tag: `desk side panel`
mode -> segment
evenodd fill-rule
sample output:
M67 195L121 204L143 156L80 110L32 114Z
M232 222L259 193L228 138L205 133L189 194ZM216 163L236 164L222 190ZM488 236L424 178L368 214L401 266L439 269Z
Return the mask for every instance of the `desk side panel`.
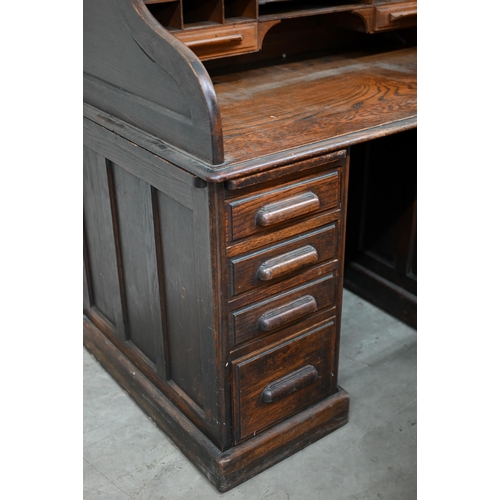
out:
M223 387L219 390L221 363L220 341L214 304L218 286L213 277L218 275L213 263L208 187L196 188L195 177L112 134L116 142L112 144L110 132L103 130L103 139L94 141L95 127L85 137L86 144L84 152L85 280L87 286L85 314L185 415L221 449L229 439L229 431L219 422L224 421L220 414L225 408Z
M202 160L217 164L223 161L222 141L218 105L211 81L200 61L186 46L176 39L153 18L141 0L84 0L84 101L149 133Z

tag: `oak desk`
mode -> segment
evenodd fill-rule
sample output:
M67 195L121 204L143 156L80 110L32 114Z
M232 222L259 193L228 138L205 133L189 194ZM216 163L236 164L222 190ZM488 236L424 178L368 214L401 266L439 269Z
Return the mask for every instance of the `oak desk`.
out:
M416 49L412 27L416 24L416 2L324 2L314 8L304 2L200 1L84 0L84 345L221 492L229 489L348 422L349 396L338 384L339 349L349 169L366 144L383 144L383 164L403 139L402 157L414 158L414 134L416 127Z

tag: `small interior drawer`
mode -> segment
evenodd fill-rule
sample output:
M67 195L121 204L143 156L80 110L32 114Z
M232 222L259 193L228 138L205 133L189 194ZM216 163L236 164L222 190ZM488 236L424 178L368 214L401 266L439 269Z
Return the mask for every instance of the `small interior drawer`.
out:
M233 296L258 287L270 285L291 277L317 264L330 259L336 259L338 254L338 221L337 221L318 230L310 232L280 244L243 256L230 259L229 266L231 277L231 292Z
M288 292L231 313L231 321L233 333L233 345L239 345L261 336L268 335L306 319L318 311L331 308L336 304L337 277L331 274L304 286L296 288Z
M269 229L280 228L287 224L293 224L301 217L309 216L315 213L337 207L340 203L340 170L336 170L301 182L296 182L290 185L228 202L226 210L229 232L229 239L233 241L259 233Z
M191 29L181 31L173 33L176 37L188 46L201 60L214 59L227 56L256 51L258 50L257 24L253 23L239 23L230 25Z
M379 31L389 29L393 29L412 26L416 25L417 21L417 2L406 2L402 3L392 3L375 7L374 26L374 31Z
M235 442L241 441L295 414L329 394L334 387L333 374L335 335L335 321L330 322L276 347L251 357L233 362L233 371L234 377L233 392L235 404L234 413Z

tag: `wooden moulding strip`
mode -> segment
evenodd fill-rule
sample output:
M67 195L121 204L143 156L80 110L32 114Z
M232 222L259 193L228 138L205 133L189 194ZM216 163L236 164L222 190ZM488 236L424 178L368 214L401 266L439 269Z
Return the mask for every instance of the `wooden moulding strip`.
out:
M172 404L160 390L130 361L84 316L84 346L139 406L169 437L185 455L221 493L229 490L347 423L349 407L349 395L343 389L326 399L263 433L225 451L220 450Z
M336 137L330 139L261 157L239 162L214 165L199 160L182 151L168 143L84 102L84 116L90 121L113 132L121 139L132 142L131 146L137 146L156 156L168 161L181 168L206 181L217 183L257 174L290 164L311 159L337 151L360 143L412 129L417 128L417 117L415 116L364 130Z

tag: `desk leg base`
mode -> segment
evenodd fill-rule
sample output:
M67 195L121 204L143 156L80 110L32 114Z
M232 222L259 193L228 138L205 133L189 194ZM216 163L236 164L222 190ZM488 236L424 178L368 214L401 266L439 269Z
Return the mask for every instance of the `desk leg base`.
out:
M91 322L84 318L84 346L139 406L169 437L185 455L216 488L219 492L226 492L347 423L349 407L349 394L342 389L337 393L264 432L244 442L225 451L220 450L171 403L169 399L96 328Z

